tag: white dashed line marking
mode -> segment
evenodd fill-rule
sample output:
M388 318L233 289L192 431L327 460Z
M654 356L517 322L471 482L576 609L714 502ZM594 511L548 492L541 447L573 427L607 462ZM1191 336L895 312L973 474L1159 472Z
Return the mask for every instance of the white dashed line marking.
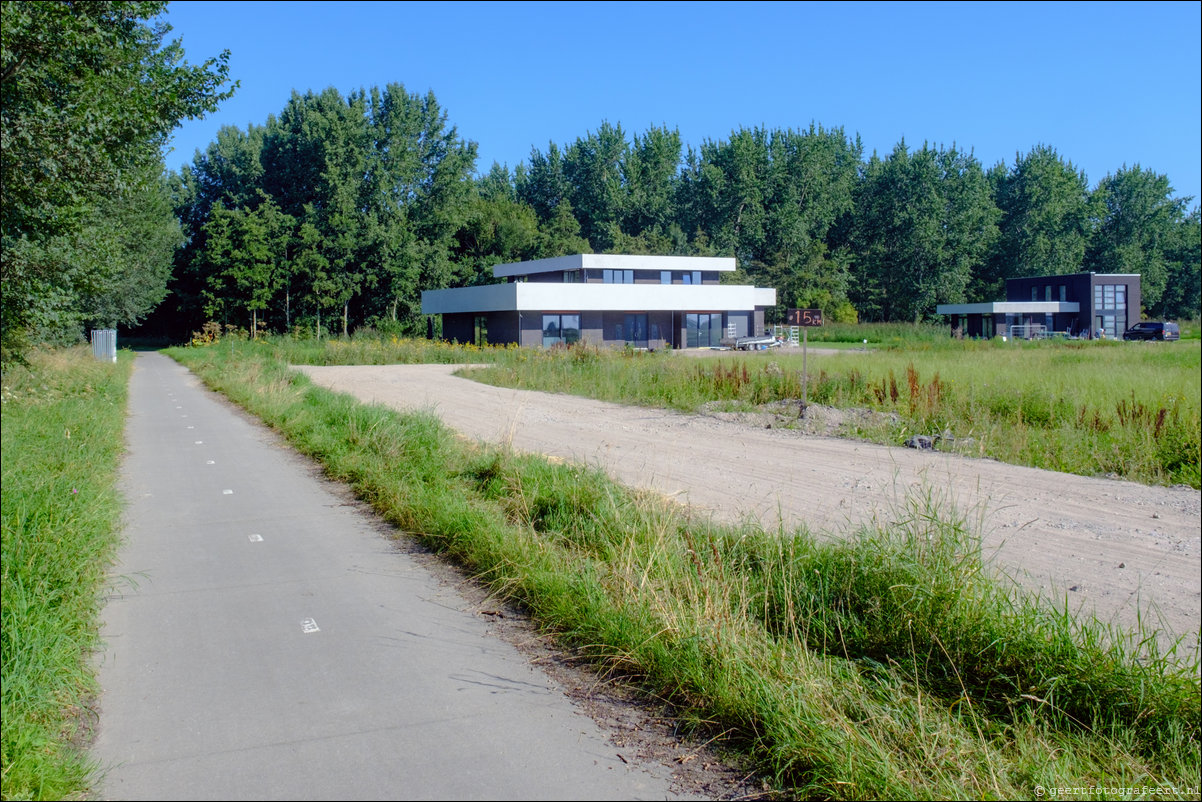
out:
M262 535L257 533L255 534L250 534L248 537L251 542L263 542L264 539Z
M314 619L308 618L301 621L302 630L303 634L307 634L320 631Z
M224 496L225 495L231 495L235 492L231 489L225 489L222 491Z

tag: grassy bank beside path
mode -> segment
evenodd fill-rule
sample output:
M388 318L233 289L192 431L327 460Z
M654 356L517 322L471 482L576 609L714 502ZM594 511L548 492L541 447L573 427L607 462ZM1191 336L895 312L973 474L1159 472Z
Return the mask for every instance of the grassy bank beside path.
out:
M99 644L99 612L120 533L121 501L116 486L123 443L127 385L133 358L123 351L117 363L95 361L88 347L34 352L29 367L14 367L3 372L0 411L2 438L2 551L0 578L0 692L3 725L0 729L2 799L81 799L91 783L93 767L79 746L87 738L92 716L90 708L96 691L93 656Z
M404 414L320 389L289 367L271 344L230 341L169 352L214 387L282 433L299 450L320 461L331 478L348 484L406 536L419 537L498 593L519 603L564 647L670 705L683 726L737 754L786 797L825 799L1032 799L1043 789L1090 787L1093 798L1197 798L1201 698L1197 663L1159 653L1155 638L1135 639L1035 603L991 582L981 560L978 537L950 505L929 495L909 498L887 529L850 532L839 538L716 526L673 504L621 487L595 471L466 443L428 414Z

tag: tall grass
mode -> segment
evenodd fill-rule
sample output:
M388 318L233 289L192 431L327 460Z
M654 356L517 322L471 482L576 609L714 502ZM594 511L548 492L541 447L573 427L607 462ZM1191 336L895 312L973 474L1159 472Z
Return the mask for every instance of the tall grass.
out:
M317 339L286 337L270 337L255 341L264 347L270 347L291 364L331 365L382 364L412 364L421 363L454 364L490 362L507 352L517 350L515 346L480 346L401 337L378 333L370 329L363 329L348 337Z
M1202 449L1202 361L1199 343L1016 343L955 341L945 338L934 345L811 356L803 378L803 358L797 349L690 360L671 353L614 352L581 346L563 351L512 350L494 353L492 366L472 372L473 378L500 385L577 394L624 403L660 406L693 412L717 400L737 409L801 398L803 380L809 402L843 408L865 408L888 414L866 419L844 434L897 445L914 434L953 436L961 452L1012 463L1088 475L1112 475L1146 483L1200 486L1199 460Z
M117 364L97 362L86 347L34 353L29 368L17 367L4 371L2 395L2 567L0 571L0 667L3 726L0 730L3 799L77 799L89 785L92 767L75 742L88 735L90 700L96 689L91 656L98 643L98 614L107 571L118 541L121 502L115 486L119 459L122 453L126 387L132 361L124 353Z
M927 323L866 323L860 324L838 323L827 323L820 327L810 328L805 334L809 342L822 345L843 343L848 344L867 344L874 348L902 348L911 349L920 345L926 347L942 347L949 341L949 331L947 326Z
M951 798L1031 798L1039 787L1101 786L1097 798L1124 797L1105 788L1149 786L1168 798L1196 797L1200 765L1198 664L1158 650L1156 637L1134 638L1022 598L996 583L981 556L978 536L948 500L919 495L902 502L892 525L858 530L841 539L715 525L653 496L630 491L587 467L560 465L463 442L428 414L403 414L314 387L261 346L224 343L171 352L209 383L281 431L297 448L321 460L331 477L349 483L385 517L456 560L493 589L522 603L545 629L609 674L623 677L673 705L681 722L735 750L788 797L848 799Z

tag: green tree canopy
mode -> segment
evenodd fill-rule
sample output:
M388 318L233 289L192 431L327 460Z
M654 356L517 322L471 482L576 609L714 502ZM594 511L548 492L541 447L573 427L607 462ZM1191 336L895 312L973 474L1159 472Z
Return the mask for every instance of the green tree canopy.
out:
M1164 249L1168 270L1168 278L1159 308L1150 306L1148 311L1166 319L1185 318L1197 318L1202 310L1202 216L1196 206L1187 217L1176 224Z
M1002 297L1004 278L1066 274L1080 271L1092 230L1094 207L1085 174L1061 158L1054 148L1041 144L1024 156L1016 156L1014 167L1009 169L1000 166L990 173L995 200L1001 212L998 244L986 270L980 275L974 290L983 298Z
M859 279L853 295L856 306L870 320L920 320L933 315L937 303L962 302L973 273L980 270L997 236L996 224L999 215L982 168L974 157L952 148L936 150L926 145L911 154L903 139L885 161L873 156L866 168L857 203L854 238Z
M72 280L80 272L66 243L87 226L106 197L136 198L130 191L145 182L148 170L161 169L161 148L172 129L184 118L203 116L231 93L220 91L227 80L227 52L196 66L186 63L180 41L164 42L171 26L153 20L165 9L166 2L25 2L4 0L0 9L0 200L3 345L7 354L17 347L19 336L31 326L49 323L56 311L77 306L86 289Z
M1101 219L1086 258L1088 269L1100 273L1137 273L1141 275L1142 300L1145 308L1151 310L1159 307L1168 282L1169 268L1166 252L1174 243L1174 227L1183 220L1187 199L1173 197L1171 185L1167 176L1142 169L1138 164L1131 168L1124 167L1102 180L1095 191L1101 211Z

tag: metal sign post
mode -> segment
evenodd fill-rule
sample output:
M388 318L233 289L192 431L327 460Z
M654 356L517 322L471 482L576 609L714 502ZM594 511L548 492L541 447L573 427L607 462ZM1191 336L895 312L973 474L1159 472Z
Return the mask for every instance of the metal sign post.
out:
M808 327L803 327L803 405L802 407L804 415L804 410L808 408Z
M803 338L803 396L801 412L803 418L808 405L808 327L819 326L823 324L821 309L788 309L786 316L787 323L792 326L798 326L802 328Z

